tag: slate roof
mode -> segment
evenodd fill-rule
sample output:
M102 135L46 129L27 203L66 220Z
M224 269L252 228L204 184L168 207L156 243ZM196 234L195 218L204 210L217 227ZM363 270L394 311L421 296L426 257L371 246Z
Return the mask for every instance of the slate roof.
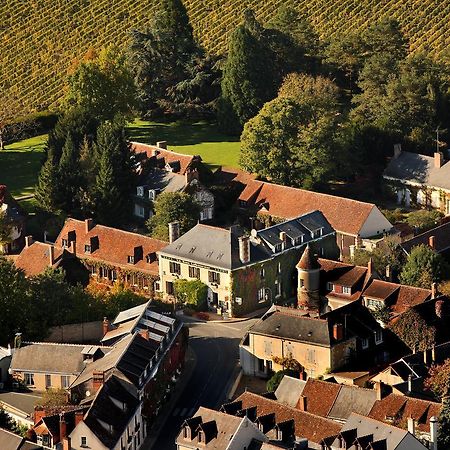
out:
M430 432L430 417L439 417L442 405L436 402L414 398L402 395L394 394L390 394L380 400L377 400L367 415L372 418L384 422L393 423L402 428L407 428L407 421L411 416L415 421L416 429L422 432Z
M30 417L33 415L36 404L41 400L41 396L37 395L33 392L34 393L8 392L0 392L0 405L2 405L6 408L10 407L15 410L19 411Z
M376 206L372 204L341 197L304 190L255 180L248 183L238 199L260 208L260 213L283 219L289 219L308 212L313 208L322 212L335 230L341 232L352 235L358 235L365 223L369 215Z
M328 418L334 418L342 420L346 420L352 413L357 413L363 415L368 415L374 404L377 398L377 394L375 390L371 389L367 389L355 386L344 385L340 385L340 388L334 403L328 414Z
M146 179L146 186L150 189L155 190L159 192L169 192L171 193L183 191L186 186L186 177L183 175L174 172L170 172L166 170L159 169L151 170Z
M280 383L275 392L275 396L277 400L282 403L292 407L296 407L298 400L302 394L304 388L306 384L306 381L295 378L285 375L282 379Z
M200 444L201 448L211 449L215 449L219 450L228 448L229 443L238 430L243 420L243 418L231 416L227 414L200 406L192 418L187 420L194 421L196 425L194 432L200 427L209 426L215 426L215 431L212 438L205 444ZM181 446L186 445L193 445L196 441L196 437L194 440L183 437L183 430L181 430L176 440L176 443Z
M153 254L165 247L167 243L141 234L133 233L110 227L94 224L90 231L86 233L86 226L84 221L68 218L56 241L57 246L62 246L62 239L67 239L70 232L75 233L76 239L77 257L89 259L107 263L113 266L121 267L127 270L135 270L155 275L158 274L158 262L157 258L150 263L146 259L147 255ZM134 248L142 248L142 258L133 264L128 263L128 256L134 256ZM94 250L90 253L85 253L85 245L90 243L91 238L98 239L98 249Z
M135 390L132 394L129 386L125 388L124 381L112 375L99 390L91 406L85 415L83 420L85 424L107 448L114 448L119 439L124 432L129 422L136 413L140 403ZM125 408L120 408L114 400L124 404Z
M406 182L438 188L450 190L450 162L447 162L439 168L435 167L434 156L429 156L408 152L401 152L400 156L391 159L384 173L384 177L392 178Z
M446 251L450 249L450 222L441 225L423 233L416 236L402 243L401 246L406 253L409 254L413 248L421 244L425 245L429 245L429 240L432 235L434 238L434 250L439 253Z
M49 248L51 244L34 241L29 247L24 247L19 255L15 259L15 263L16 267L23 270L27 276L35 276L44 272L46 268L50 267L50 252ZM60 264L64 250L57 246L53 246L54 250L54 263L51 267L55 268Z
M159 254L180 258L227 270L231 270L245 266L239 259L239 237L244 235L244 231L239 228L226 229L203 224L198 224L178 239L161 250ZM275 253L274 247L282 243L279 232L284 231L289 239L286 240L286 250L295 247L300 247L310 241L314 240L303 223L311 218L323 228L323 236L334 234L334 231L320 212L313 211L289 221L256 231L252 231L250 250L250 263L261 261L271 258ZM295 243L290 239L290 235L296 236L300 234L304 235L303 243Z
M24 440L22 437L15 434L7 430L0 428L0 449L5 450L19 450Z
M155 146L144 144L142 143L132 142L132 149L137 153L145 153L148 158L154 158L154 152L157 151L158 153L156 158L161 165L178 163L179 167L179 172L184 175L189 167L190 168L195 161L201 161L201 157L198 155L189 155L178 153Z
M10 369L14 371L23 371L35 373L37 372L48 373L77 374L81 373L84 367L82 350L86 346L71 344L41 343L32 343L28 344L23 344L23 346L15 350L12 357Z
M244 409L256 406L256 412L258 417L273 413L275 414L275 422L278 423L293 419L295 428L295 436L307 438L310 441L318 444L324 439L328 437L337 435L341 429L341 425L328 419L284 405L278 402L250 392L245 392L235 400L242 401L242 408Z

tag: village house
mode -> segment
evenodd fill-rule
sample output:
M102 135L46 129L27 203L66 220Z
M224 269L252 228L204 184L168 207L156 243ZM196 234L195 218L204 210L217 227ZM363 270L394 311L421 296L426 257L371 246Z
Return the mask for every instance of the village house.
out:
M429 208L435 208L441 211L446 215L450 214L450 164L445 159L443 152L435 152L433 156L428 156L420 154L402 151L401 146L397 144L394 148L394 155L384 172L383 177L387 184L395 195L399 205L404 205L408 208L413 205L417 205Z
M167 149L167 144L164 140L153 146L137 143L132 143L138 162L138 170L140 180L133 197L134 205L134 215L145 221L153 215L153 203L159 194L167 192L184 192L192 196L200 208L199 218L200 222L211 220L214 215L214 195L200 182L201 156L186 155L173 152Z
M409 255L414 247L421 245L427 245L437 253L441 254L445 257L450 256L450 222L447 222L432 229L404 241L400 245L406 255Z
M25 229L26 214L17 201L12 197L7 188L7 186L0 184L0 215L4 216L7 222L11 224L11 233L7 241L3 242L0 241L0 255L3 254L17 253L23 245Z
M333 258L338 254L335 238L335 232L321 213L315 211L261 230L252 230L250 236L245 234L238 226L226 229L199 224L180 237L178 223L170 223L170 244L158 252L159 258L161 289L164 298L169 299L174 297L174 283L179 279L200 279L208 288L208 306L225 312L231 316L239 316L267 307L276 302L289 301L296 296L295 267L305 247L310 244L312 251L321 255Z
M384 235L393 231L393 226L378 209L376 205L340 197L254 180L248 183L238 199L239 208L250 216L256 217L258 221L267 225L277 221L290 219L317 209L321 212L336 231L336 239L342 257L349 256L354 249L367 245L370 249L376 242L370 242L371 238L378 239Z
M281 370L287 363L295 363L299 368L301 377L305 379L310 377L315 378L355 362L373 364L377 361L381 362L387 358L387 352L384 342L383 330L367 309L358 303L354 302L335 310L319 315L318 310L311 310L288 308L274 305L256 324L251 327L240 343L240 358L242 369L245 374L267 378L271 373Z

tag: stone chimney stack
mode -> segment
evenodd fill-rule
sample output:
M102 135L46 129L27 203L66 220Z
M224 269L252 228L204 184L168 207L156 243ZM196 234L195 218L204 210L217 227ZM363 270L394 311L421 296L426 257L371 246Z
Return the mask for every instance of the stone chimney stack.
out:
M55 261L54 252L54 248L52 244L48 244L49 256L49 266L52 267Z
M168 224L169 230L169 243L172 243L177 240L180 236L180 223L177 221L173 221L175 222L171 222Z
M431 236L429 236L429 247L431 247L434 251L435 247L435 236L433 235Z
M93 219L91 218L87 219L85 219L85 230L86 234L93 228L94 224Z
M239 256L241 263L245 264L249 262L250 260L250 237L248 236L241 236L238 238L239 246Z
M367 264L368 271L368 275L371 276L372 276L374 268L373 265L373 261L371 257L370 257Z
M444 160L442 152L435 152L434 155L434 164L435 168L441 168L443 165L444 164Z
M30 235L25 237L25 246L26 248L30 247L33 243L33 237Z

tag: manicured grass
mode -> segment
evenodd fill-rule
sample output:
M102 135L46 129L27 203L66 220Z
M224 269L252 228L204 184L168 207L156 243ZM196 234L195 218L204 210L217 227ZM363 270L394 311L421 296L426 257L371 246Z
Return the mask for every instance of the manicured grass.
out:
M168 142L168 147L176 152L190 154L197 154L201 156L204 162L213 169L219 166L224 166L239 167L239 163L240 143L238 137L232 137L221 134L216 125L207 122L187 123L181 122L165 123L136 120L128 126L129 136L130 140L151 144L164 140Z
M33 138L17 142L6 146L6 150L0 151L0 184L6 184L12 195L16 197L33 194L42 162L46 135L41 135Z

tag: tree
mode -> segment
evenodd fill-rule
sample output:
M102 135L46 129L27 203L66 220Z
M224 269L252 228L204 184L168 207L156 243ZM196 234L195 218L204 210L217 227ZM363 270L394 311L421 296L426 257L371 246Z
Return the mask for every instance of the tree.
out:
M199 311L204 310L206 306L207 301L207 297L208 287L203 283L199 280L186 280L180 279L175 281L174 287L175 293L177 300Z
M3 407L0 407L0 429L5 429L11 431L14 429L15 424L8 413L5 411Z
M219 122L223 130L231 134L239 134L247 121L256 115L264 103L275 97L277 86L272 71L274 57L271 53L266 41L262 38L262 28L255 18L252 12L247 12L244 22L235 29L231 35L228 54L224 67L221 86L222 94L219 104L218 114Z
M434 364L429 370L429 374L424 383L425 387L429 389L434 393L436 397L441 399L445 397L449 391L450 385L450 357L443 362L444 363L438 364Z
M257 116L247 122L241 137L241 155L240 164L244 169L258 174L267 179L280 184L310 188L325 180L332 168L332 145L336 126L335 117L326 115L314 116L309 106L301 105L292 99L280 97L266 103Z
M13 229L13 225L10 219L7 215L5 211L0 211L0 248L4 245L11 243Z
M117 114L131 115L135 107L136 91L133 78L126 62L126 56L116 48L111 46L101 50L100 54L91 58L86 58L77 65L68 79L68 92L65 98L64 106L68 109L75 107L85 109L94 117L100 120L111 119Z
M279 371L272 375L272 376L267 382L266 386L267 392L275 392L281 382L281 381L285 375L291 376L294 375L293 371L286 369L284 369Z
M154 214L147 222L147 226L153 238L164 240L168 241L168 224L177 220L180 224L180 233L183 234L194 226L198 221L200 209L199 205L194 201L192 197L185 193L163 193L158 196L154 204Z
M4 150L4 147L8 141L12 141L19 137L21 133L26 126L26 123L22 120L19 119L24 116L24 108L22 104L16 96L9 94L3 89L0 107L0 151Z
M437 438L438 442L438 448L450 448L450 401L448 397L444 399L439 418L438 434Z
M46 161L42 167L39 174L35 197L36 200L40 208L47 212L54 213L58 212L60 208L59 187L58 180L59 182L59 176L58 167L55 161L53 154L49 153Z
M63 389L50 388L46 390L43 394L41 398L38 402L37 406L50 409L55 408L66 406L70 404L69 402L68 393Z
M413 248L400 274L399 279L402 284L405 284L429 289L433 282L437 283L446 278L449 271L448 265L442 256L428 246L422 244Z
M415 228L416 232L421 233L431 229L439 225L441 219L443 215L440 211L434 210L417 210L419 211L414 211L408 214L406 221L411 227Z

